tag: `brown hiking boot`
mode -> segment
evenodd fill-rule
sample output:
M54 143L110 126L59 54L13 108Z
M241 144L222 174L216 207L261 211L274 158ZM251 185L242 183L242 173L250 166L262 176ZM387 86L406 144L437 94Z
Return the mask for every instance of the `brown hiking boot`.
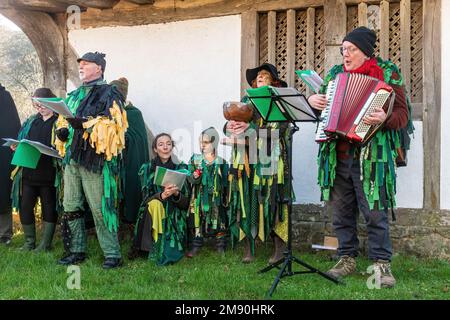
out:
M242 262L245 263L250 263L254 261L254 255L252 255L251 248L250 240L247 237L244 241L244 257L242 258Z
M338 262L333 268L326 272L329 275L334 277L335 278L340 278L346 276L355 272L356 268L356 262L355 258L350 256L344 255L345 256L341 256L339 261Z
M273 264L280 260L284 258L285 245L284 241L279 237L276 234L273 238L274 243L274 247L272 255L269 260L269 264Z
M393 275L392 275L390 262L386 260L379 260L373 264L373 269L376 276L377 283L379 283L381 288L391 288L395 286L396 282L396 281Z

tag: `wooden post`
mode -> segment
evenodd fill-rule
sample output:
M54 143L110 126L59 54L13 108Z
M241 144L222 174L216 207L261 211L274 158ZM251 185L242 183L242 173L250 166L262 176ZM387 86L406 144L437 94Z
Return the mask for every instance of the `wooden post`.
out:
M274 65L276 65L276 12L271 10L268 14L268 62Z
M315 52L314 48L315 46L315 8L307 8L307 22L306 45L306 69L313 70L314 66L315 58L314 60ZM306 95L309 96L312 94L312 90L308 87L306 89Z
M295 47L296 25L296 10L288 10L287 13L287 53L286 51L287 57L287 66L286 81L289 87L293 87L295 84Z
M245 12L241 15L241 26L242 30L241 41L241 97L245 94L245 89L249 87L246 79L246 69L255 67L258 65L259 57L259 32L258 13L255 11L249 11Z
M403 76L405 87L408 94L410 93L411 83L411 36L410 32L411 24L411 0L401 0L400 5L400 27L401 37L400 41L401 61L401 72Z
M441 31L441 0L428 0L423 2L423 78L424 84L423 99L424 103L423 118L424 179L424 201L423 205L424 209L429 209L434 210L440 208L440 175L441 143Z
M380 4L380 11L381 21L379 38L380 50L380 55L383 60L387 60L389 57L389 3L390 2L382 0Z
M324 7L325 33L325 75L330 70L333 65L342 63L342 57L339 49L342 43L342 39L345 37L346 33L347 8L344 0L324 0Z
M363 2L358 5L358 26L362 26L367 27L368 25L367 7L367 3L366 3Z

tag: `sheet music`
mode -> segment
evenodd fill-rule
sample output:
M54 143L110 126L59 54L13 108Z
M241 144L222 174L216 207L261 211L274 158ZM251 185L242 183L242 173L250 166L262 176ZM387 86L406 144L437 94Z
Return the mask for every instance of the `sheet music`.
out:
M18 145L20 142L18 140L10 138L1 138L6 141L2 146L9 147L13 145Z
M61 157L58 152L58 151L52 148L37 141L27 140L29 139L24 139L19 142L21 143L26 143L34 147L39 150L40 153L53 157L62 159L61 158Z
M61 158L61 157L58 152L58 151L52 148L37 141L27 140L29 139L23 139L20 141L10 138L4 138L2 139L6 141L2 146L8 147L12 145L17 145L20 143L25 143L30 145L37 149L41 154L44 154L53 157L62 159Z
M291 87L285 88L279 88L271 87L277 94L281 96L288 95L297 95L293 96L281 97L281 99L278 106L284 110L289 114L292 119L299 121L307 121L318 120L317 117L308 102L305 96L300 93L297 89Z
M184 173L177 171L168 169L158 166L157 165L155 175L154 182L156 185L165 186L169 186L167 185L173 184L177 186L179 190L181 190L185 182L187 175Z
M313 70L299 70L295 71L300 78L307 84L309 88L317 94L318 94L323 83L323 79Z
M38 103L60 115L61 115L66 118L74 118L74 116L62 98L31 98Z

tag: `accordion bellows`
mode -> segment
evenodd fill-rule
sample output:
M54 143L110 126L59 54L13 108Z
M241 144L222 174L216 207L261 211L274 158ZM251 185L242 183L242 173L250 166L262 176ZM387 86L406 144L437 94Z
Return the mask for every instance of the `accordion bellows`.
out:
M223 111L224 117L228 120L240 121L245 122L249 122L252 120L253 114L253 108L251 104L247 104L239 102L225 102L223 105Z
M388 109L384 108L388 116L392 111L395 94L394 89L384 82L372 77L360 74L339 73L334 81L330 81L328 85L326 94L328 103L322 114L322 119L319 125L316 135L316 141L321 142L340 137L345 139L351 142L363 145L367 144L379 129L381 129L384 123L373 125L367 125L363 122L363 118L367 115L371 114L377 107L385 107L386 103Z

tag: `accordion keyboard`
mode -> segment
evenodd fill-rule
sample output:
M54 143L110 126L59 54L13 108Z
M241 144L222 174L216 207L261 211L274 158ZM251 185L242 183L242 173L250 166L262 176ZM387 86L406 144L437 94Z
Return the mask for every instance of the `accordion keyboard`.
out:
M321 116L321 120L319 123L316 133L315 141L318 142L322 142L326 141L330 139L326 134L324 130L326 127L328 123L330 113L333 100L334 94L336 87L336 81L330 81L328 85L326 94L327 104L326 108L322 111Z
M375 95L367 109L362 111L360 115L357 119L357 123L359 121L355 130L355 133L363 139L364 139L368 132L377 128L378 126L367 125L363 121L363 117L370 114L377 108L382 108L386 102L389 97L390 92L383 90L379 90L379 92Z

